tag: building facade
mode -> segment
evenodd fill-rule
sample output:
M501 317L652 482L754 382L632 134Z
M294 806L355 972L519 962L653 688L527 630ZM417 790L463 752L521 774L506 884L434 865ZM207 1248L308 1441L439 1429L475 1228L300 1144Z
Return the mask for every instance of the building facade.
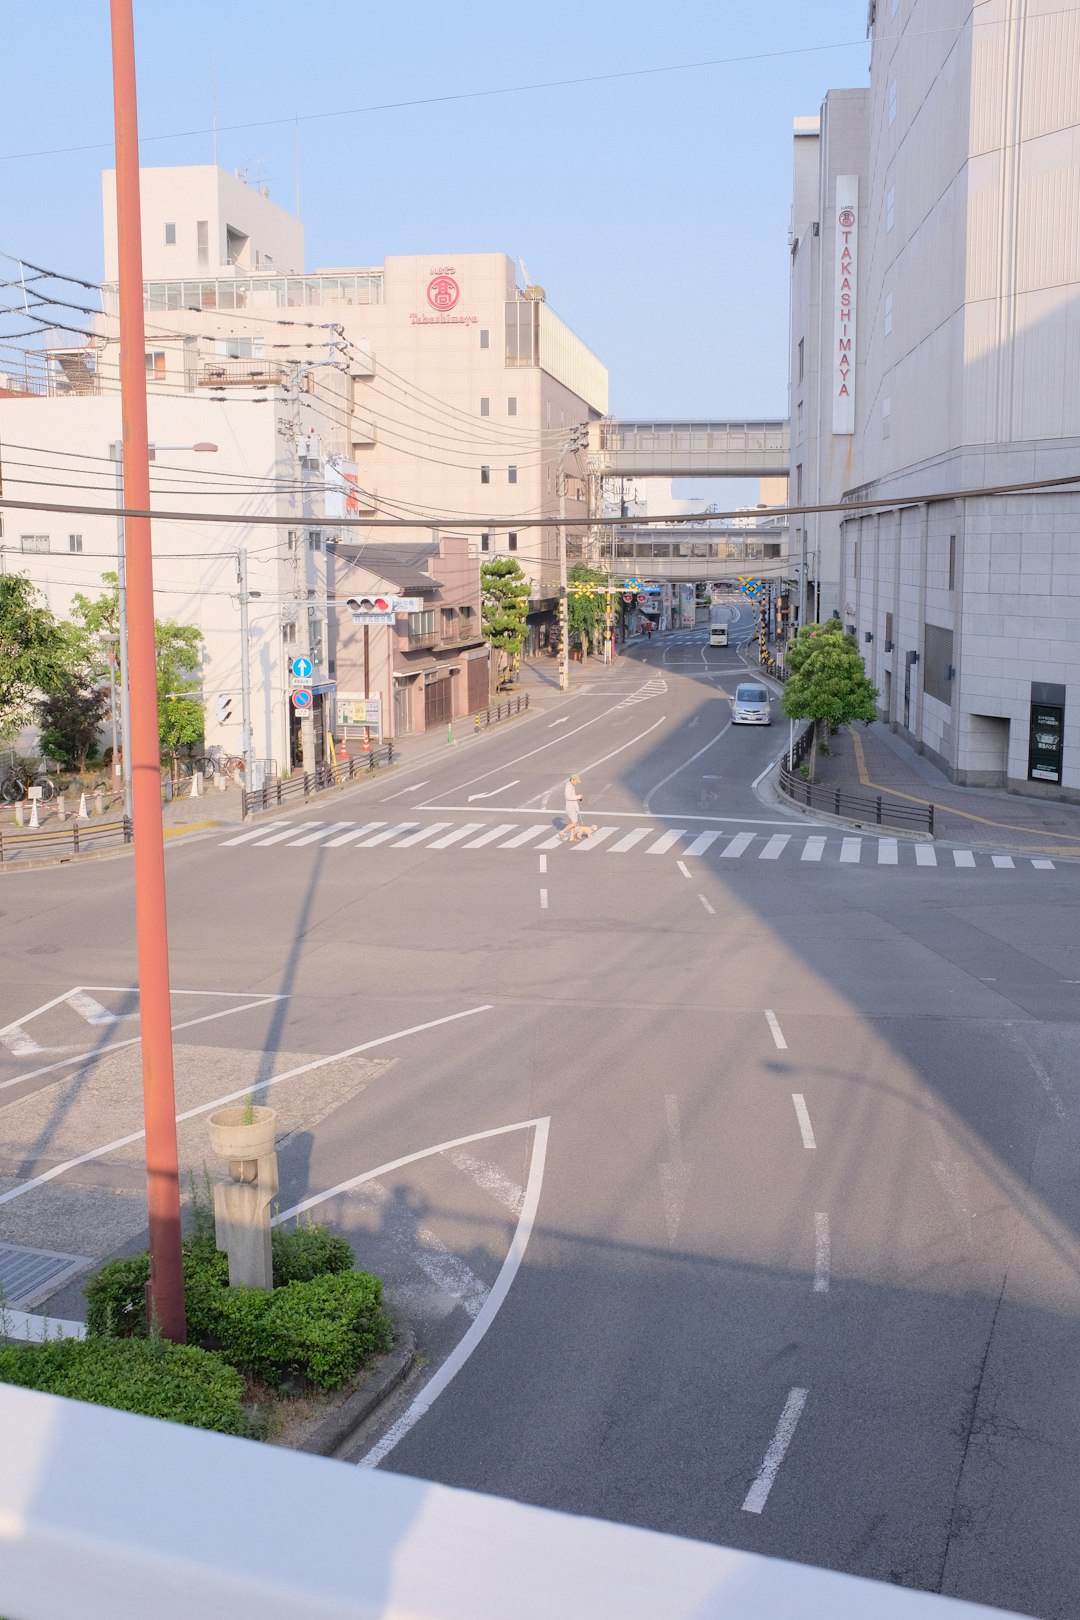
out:
M875 0L870 9L872 56L865 151L849 168L859 183L850 232L855 245L852 450L836 583L838 612L859 638L884 718L959 781L1080 800L1080 657L1074 632L1080 605L1080 495L1070 490L992 495L995 486L1075 475L1080 433L1080 5L1020 0ZM818 389L818 434L837 429L839 280L824 267L816 305L833 346L831 404ZM821 219L821 237L839 243L852 192L838 198L835 185Z

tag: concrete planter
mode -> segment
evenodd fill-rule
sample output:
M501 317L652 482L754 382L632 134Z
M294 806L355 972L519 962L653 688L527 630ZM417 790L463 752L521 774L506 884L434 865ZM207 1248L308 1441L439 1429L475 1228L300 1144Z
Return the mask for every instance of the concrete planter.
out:
M254 1161L273 1153L276 1128L276 1110L266 1106L238 1104L218 1109L209 1116L208 1123L211 1145L216 1154L227 1160Z

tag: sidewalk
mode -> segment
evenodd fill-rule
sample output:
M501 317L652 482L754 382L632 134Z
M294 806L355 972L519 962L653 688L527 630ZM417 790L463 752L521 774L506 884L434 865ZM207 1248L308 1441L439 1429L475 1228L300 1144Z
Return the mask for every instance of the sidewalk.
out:
M920 805L934 804L934 838L993 847L996 851L1080 857L1080 807L996 790L957 786L880 722L845 727L829 741L829 754L818 754L814 781L854 792L882 793Z

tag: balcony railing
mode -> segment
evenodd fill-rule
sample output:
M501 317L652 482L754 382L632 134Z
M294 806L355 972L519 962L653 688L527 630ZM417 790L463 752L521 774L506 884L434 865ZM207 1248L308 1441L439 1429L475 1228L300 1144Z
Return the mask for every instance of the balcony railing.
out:
M287 374L285 366L279 362L253 359L224 359L204 363L198 373L198 384L205 387L219 387L240 386L261 388L279 384L286 380Z

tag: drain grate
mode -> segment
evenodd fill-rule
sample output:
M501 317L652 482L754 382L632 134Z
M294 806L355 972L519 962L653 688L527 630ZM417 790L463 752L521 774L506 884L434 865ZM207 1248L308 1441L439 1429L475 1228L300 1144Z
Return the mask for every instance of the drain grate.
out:
M90 1258L0 1243L0 1295L5 1303L13 1308L24 1309L36 1304L77 1273L91 1263Z

